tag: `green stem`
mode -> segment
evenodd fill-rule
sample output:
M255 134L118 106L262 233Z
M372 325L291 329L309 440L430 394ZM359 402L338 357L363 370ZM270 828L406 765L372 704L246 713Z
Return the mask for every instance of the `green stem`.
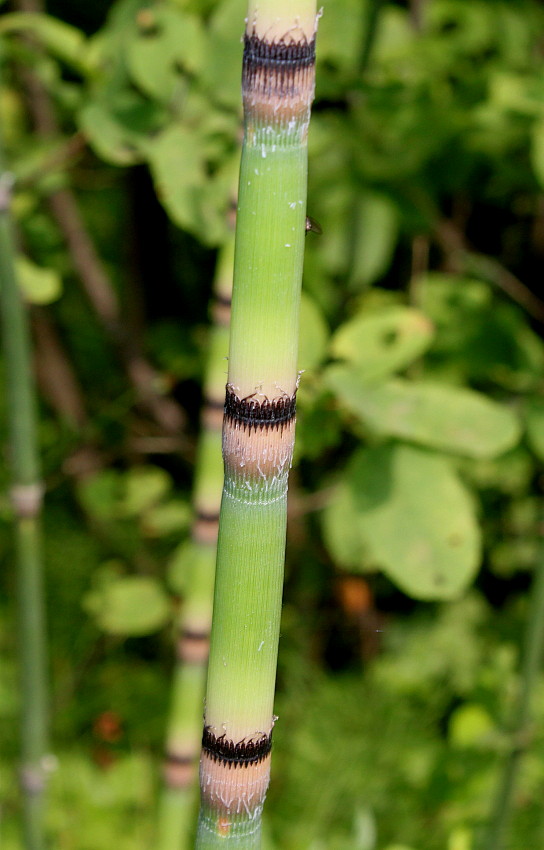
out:
M159 809L158 850L186 850L192 835L202 727L202 716L211 625L218 525L223 477L221 446L222 409L228 344L234 238L233 234L220 251L214 288L213 323L210 332L204 389L204 402L193 492L194 516L191 538L175 554L176 563L182 564L184 576L183 600L177 637L177 656L173 679L170 715L167 734L164 782Z
M43 805L47 735L46 641L42 578L42 561L39 517L42 499L36 433L35 397L31 367L30 343L27 319L16 277L14 263L14 244L10 216L10 175L3 170L0 157L0 302L8 403L9 433L9 450L12 482L11 495L15 518L16 553L17 557L20 658L22 700L21 722L22 750L21 783L24 801L24 846L26 850L40 850L43 846Z
M511 747L505 761L483 846L484 850L500 850L504 846L507 830L512 814L513 801L516 783L522 758L531 742L531 700L539 674L542 660L544 644L544 545L540 545L540 560L535 572L531 594L530 608L525 631L520 687L510 731Z
M196 846L200 850L223 847L226 842L237 848L260 848L261 813L269 779L274 696L285 550L287 488L294 441L300 294L305 235L307 180L307 135L314 84L316 5L313 0L250 0L245 38L243 80L245 130L240 172L228 377L223 428L223 453L225 476L220 516L213 617L201 763L201 805Z

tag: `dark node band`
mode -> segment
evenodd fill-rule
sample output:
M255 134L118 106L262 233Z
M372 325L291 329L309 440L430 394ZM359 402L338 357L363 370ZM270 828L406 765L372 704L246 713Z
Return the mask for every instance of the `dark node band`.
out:
M272 400L265 399L261 402L252 397L241 399L227 387L224 409L225 417L234 424L238 424L244 427L279 428L294 419L296 412L296 394L291 397L287 396Z
M282 39L276 42L265 41L253 34L245 36L243 62L242 85L244 93L258 91L267 98L290 97L301 93L307 86L313 72L315 61L315 39L309 42Z
M196 514L196 520L201 523L214 524L219 521L219 511L212 513L207 513L199 510Z
M183 640L198 642L205 642L209 641L210 636L208 632L199 632L193 631L186 629L181 629L180 635Z
M261 762L271 752L272 742L272 735L263 735L257 739L243 740L237 743L231 740L226 739L224 735L218 737L211 731L210 727L204 727L202 742L202 748L214 761L233 767L244 767Z
M315 63L315 37L309 42L305 40L283 39L276 42L269 42L260 38L254 32L251 36L244 35L244 44L243 65L244 69L250 66L278 70L282 68L297 69L309 67Z
M231 297L227 296L217 293L213 297L216 304L230 309L232 301Z
M169 764L173 765L186 766L191 766L195 763L196 759L196 753L194 756L186 755L178 755L172 752L165 752L165 761Z

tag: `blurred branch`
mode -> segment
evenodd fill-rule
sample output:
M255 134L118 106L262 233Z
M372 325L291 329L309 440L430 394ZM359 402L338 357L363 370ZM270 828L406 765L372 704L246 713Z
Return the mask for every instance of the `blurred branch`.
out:
M185 425L185 416L180 406L174 400L163 395L158 389L160 376L144 355L133 335L128 333L122 320L120 306L116 293L83 220L73 192L68 188L62 188L52 193L48 201L50 209L65 240L75 270L91 305L115 345L136 393L139 404L146 409L160 426L169 433L178 433ZM21 72L26 90L29 109L36 131L42 138L58 134L58 125L54 109L47 91L37 76L29 69L23 68ZM14 7L23 12L44 12L43 3L39 0L14 0Z
M413 29L417 32L422 32L425 9L427 4L427 0L409 0L409 13L410 19Z
M35 365L38 382L44 396L61 418L77 431L88 423L83 394L71 364L63 349L54 326L45 310L37 308L32 311L32 325L36 350Z
M538 322L544 325L544 302L540 299L522 282L496 259L473 251L468 244L464 236L450 220L442 219L437 222L434 229L435 239L446 254L453 257L455 264L465 272L474 273L496 285Z

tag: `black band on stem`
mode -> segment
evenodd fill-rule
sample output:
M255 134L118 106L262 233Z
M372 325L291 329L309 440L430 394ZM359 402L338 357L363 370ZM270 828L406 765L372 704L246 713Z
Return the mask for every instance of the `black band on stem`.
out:
M243 740L237 743L228 739L223 735L218 737L212 732L210 727L205 726L202 741L202 748L213 760L232 767L244 767L261 762L271 752L272 742L272 735L263 735L257 739Z
M233 424L251 428L279 428L294 419L296 412L296 394L271 400L265 399L261 401L256 400L253 396L241 399L227 386L224 410L226 419Z

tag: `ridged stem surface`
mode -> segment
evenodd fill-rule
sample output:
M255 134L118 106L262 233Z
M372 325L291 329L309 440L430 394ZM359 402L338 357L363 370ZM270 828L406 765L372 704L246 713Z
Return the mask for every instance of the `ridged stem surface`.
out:
M220 517L212 631L201 760L201 806L196 847L201 850L223 847L226 842L237 848L260 848L261 815L269 779L275 682L285 550L287 484L294 442L299 311L306 218L307 165L307 133L314 87L316 3L263 0L249 3L243 60L244 137L239 186L231 328L223 429L224 485Z

